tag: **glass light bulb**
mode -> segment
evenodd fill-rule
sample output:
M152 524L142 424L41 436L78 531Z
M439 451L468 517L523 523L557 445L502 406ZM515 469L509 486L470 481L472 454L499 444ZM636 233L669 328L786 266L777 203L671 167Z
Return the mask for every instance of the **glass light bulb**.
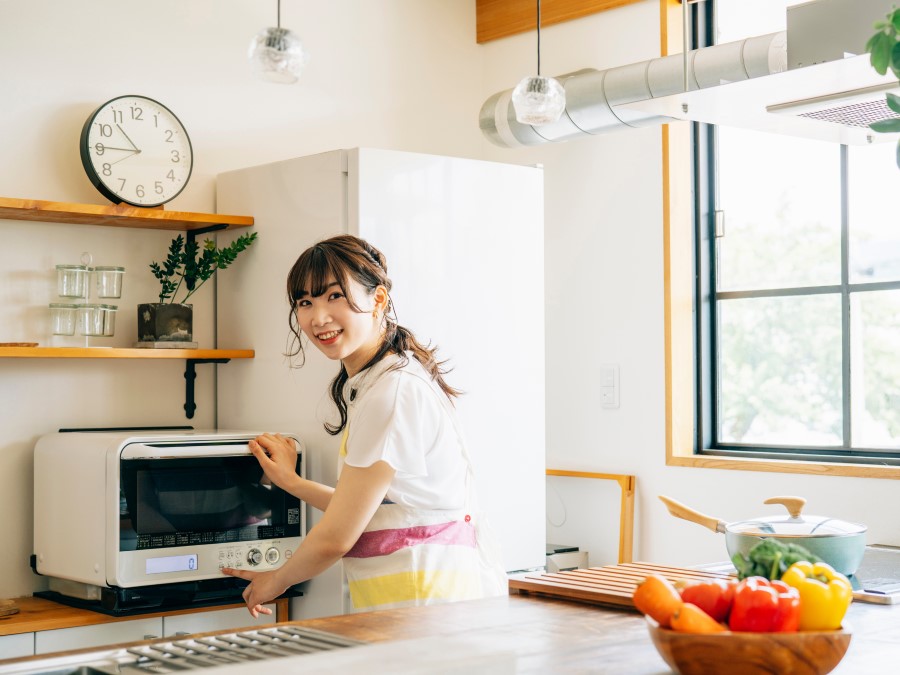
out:
M512 100L516 114L517 121L523 124L536 125L551 123L557 121L565 108L566 102L565 91L562 85L554 78L539 76L525 77L515 88L512 95Z
M248 57L259 77L272 82L290 84L298 80L300 72L307 61L308 57L299 38L289 30L278 27L270 27L263 30L252 39L248 52Z

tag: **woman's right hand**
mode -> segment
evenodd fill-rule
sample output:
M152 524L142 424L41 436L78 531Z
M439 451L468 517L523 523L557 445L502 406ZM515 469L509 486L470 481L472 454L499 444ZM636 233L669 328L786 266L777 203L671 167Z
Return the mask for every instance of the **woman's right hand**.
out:
M265 433L250 441L249 448L260 464L269 480L281 489L290 492L297 482L301 480L296 472L297 460L297 453L293 441L284 437L280 434Z

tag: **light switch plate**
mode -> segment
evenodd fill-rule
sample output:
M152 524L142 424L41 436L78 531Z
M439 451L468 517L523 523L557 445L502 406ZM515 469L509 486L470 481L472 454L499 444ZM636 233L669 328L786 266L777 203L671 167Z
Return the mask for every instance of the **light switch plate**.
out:
M615 364L599 364L599 373L598 384L600 396L600 404L602 408L609 409L615 409L619 407L619 367Z

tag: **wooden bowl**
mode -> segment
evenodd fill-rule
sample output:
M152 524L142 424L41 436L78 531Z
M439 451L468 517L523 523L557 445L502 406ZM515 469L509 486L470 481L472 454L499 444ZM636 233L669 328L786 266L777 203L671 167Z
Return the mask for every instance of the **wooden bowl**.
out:
M753 675L777 673L781 675L823 675L833 670L842 659L849 646L851 635L847 630L829 631L807 631L792 633L767 633L729 632L706 634L685 633L662 628L653 619L647 618L651 638L660 655L675 672L681 675L708 675L712 673L727 673L731 675Z

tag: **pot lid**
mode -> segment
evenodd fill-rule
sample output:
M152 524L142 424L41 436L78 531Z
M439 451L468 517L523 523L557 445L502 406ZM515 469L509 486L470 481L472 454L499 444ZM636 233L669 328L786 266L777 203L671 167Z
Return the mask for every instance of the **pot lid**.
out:
M737 534L745 534L758 536L791 537L824 537L845 536L865 533L867 526L834 518L802 514L802 508L805 504L805 499L797 497L774 497L765 501L766 504L781 504L789 510L788 515L765 516L728 524L727 531Z

